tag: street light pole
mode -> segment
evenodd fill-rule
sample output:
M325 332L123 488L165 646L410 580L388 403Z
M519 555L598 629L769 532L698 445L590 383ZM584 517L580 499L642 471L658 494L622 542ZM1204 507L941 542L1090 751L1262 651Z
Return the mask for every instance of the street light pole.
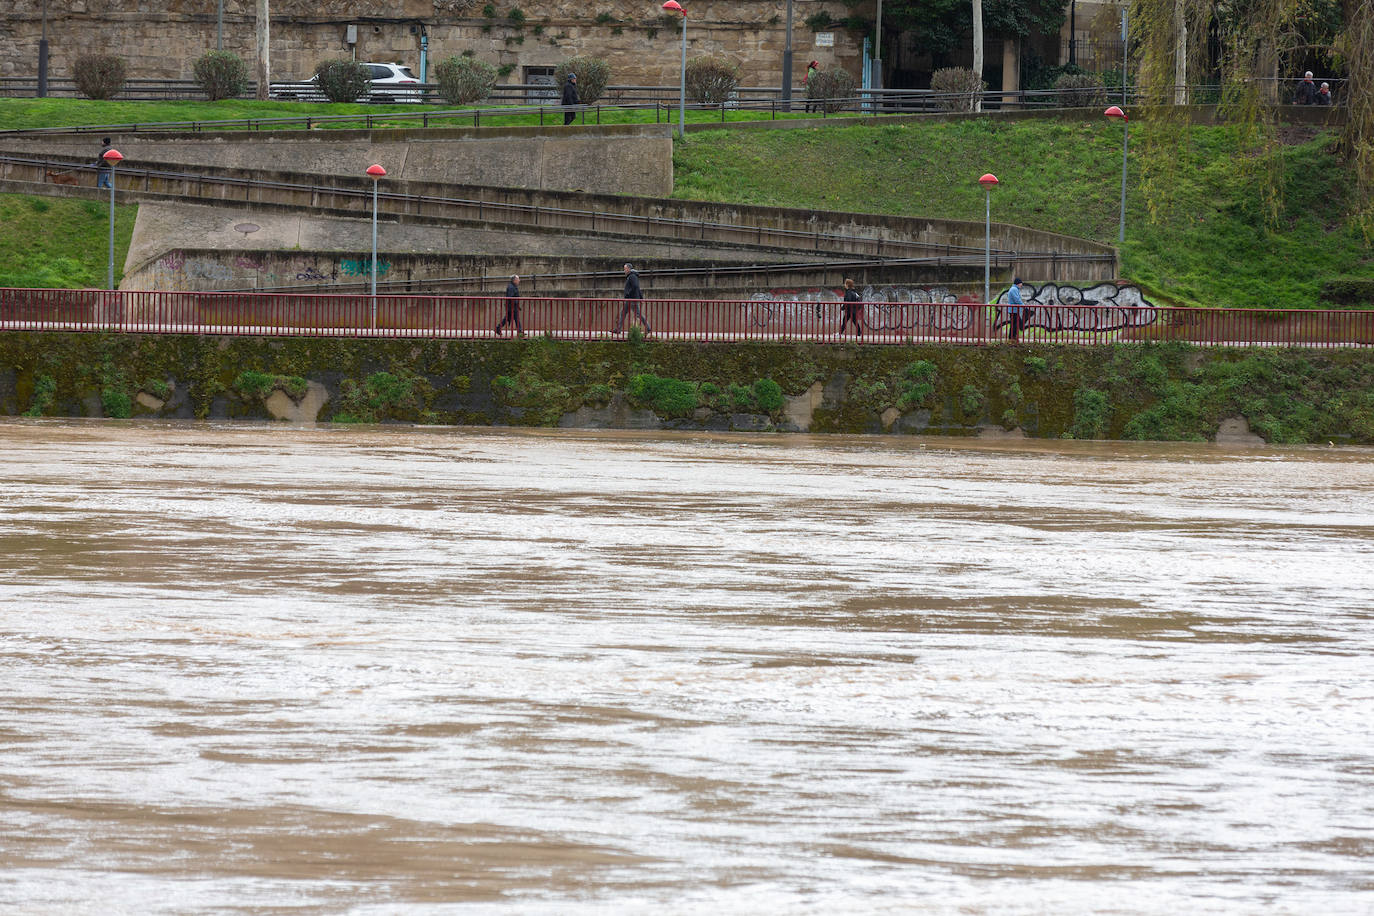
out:
M992 173L986 173L977 180L985 191L985 266L984 289L984 303L990 303L991 299L990 292L990 194L992 189L998 185L998 179Z
M790 111L790 103L792 96L793 38L793 0L787 0L786 9L785 34L785 44L782 65L781 100L786 103L785 108Z
M375 329L377 324L377 238L378 184L380 179L386 175L385 169L379 164L373 164L366 170L366 174L374 181L372 228L371 283L371 327Z
M1124 243L1127 182L1127 160L1129 125L1129 120L1125 112L1119 106L1112 106L1104 111L1104 116L1110 119L1120 119L1123 124L1123 153L1120 214L1119 244Z
M40 98L46 97L48 93L48 78L49 46L46 32L47 20L47 0L43 0L42 9L42 28L38 51L38 78L36 96Z
M115 289L114 280L114 249L115 227L115 174L117 165L124 157L115 149L111 148L103 154L103 158L110 166L109 237L108 250L107 287L110 291Z
M224 0L218 0L217 9L217 34L216 51L223 51L223 20Z
M682 17L682 46L680 79L679 124L678 139L685 139L685 70L687 46L687 18L684 9L677 0L666 0L661 7L666 11L679 13Z

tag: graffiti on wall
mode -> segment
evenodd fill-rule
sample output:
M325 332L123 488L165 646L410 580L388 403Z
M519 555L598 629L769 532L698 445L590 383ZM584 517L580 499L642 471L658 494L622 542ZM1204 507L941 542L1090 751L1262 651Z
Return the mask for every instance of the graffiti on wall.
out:
M231 263L227 255L205 257L176 250L161 257L145 270L140 278L140 285L152 290L221 289L249 288L297 283L318 285L338 282L342 264L313 257L276 258L242 254L234 256ZM355 270L370 271L370 259L348 262ZM390 264L379 261L379 274L389 270Z
M1023 282L1022 296L1026 304L1032 306L1026 326L1051 331L1110 331L1153 325L1160 319L1160 311L1147 300L1136 286L1101 283L1087 288L1049 283L1037 287ZM1010 317L1006 307L1006 292L1002 291L994 300L999 306L994 323L994 329L1008 325Z
M361 259L341 259L340 268L345 276L354 277L370 277L372 272L372 258L363 258ZM390 262L378 259L376 263L378 277L387 274L391 268Z
M968 329L974 321L975 310L962 302L947 287L869 286L862 288L861 295L866 304L862 317L864 326L876 330L913 331L959 331ZM836 308L843 299L843 292L827 288L802 289L776 289L754 294L745 308L745 320L752 326L762 328L779 325L796 326L811 322L829 320L837 314Z

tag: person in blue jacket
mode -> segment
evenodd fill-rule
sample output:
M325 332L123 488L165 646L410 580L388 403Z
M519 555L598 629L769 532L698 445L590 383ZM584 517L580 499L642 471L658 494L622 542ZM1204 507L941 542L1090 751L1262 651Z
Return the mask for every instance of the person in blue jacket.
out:
M1029 309L1025 305L1021 290L1022 280L1019 276L1014 278L1012 285L1008 289L1007 296L1009 323L1009 340L1014 341L1018 340L1019 332L1027 325Z

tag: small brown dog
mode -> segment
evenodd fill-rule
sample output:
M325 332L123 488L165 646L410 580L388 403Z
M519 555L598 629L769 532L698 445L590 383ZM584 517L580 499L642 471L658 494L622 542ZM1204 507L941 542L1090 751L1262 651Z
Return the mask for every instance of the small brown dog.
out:
M79 185L79 177L68 171L55 171L48 168L45 172L45 179L55 184L76 186Z

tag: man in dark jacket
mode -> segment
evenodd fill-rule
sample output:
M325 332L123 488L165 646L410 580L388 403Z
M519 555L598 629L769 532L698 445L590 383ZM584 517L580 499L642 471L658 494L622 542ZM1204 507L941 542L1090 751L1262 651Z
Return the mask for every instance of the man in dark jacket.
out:
M1294 99L1294 104L1301 105L1311 105L1316 103L1316 96L1317 88L1314 83L1312 71L1306 71L1295 92Z
M500 335L504 327L513 323L518 334L523 334L520 312L520 294L519 287L520 279L519 275L513 275L506 289L505 296L505 315L495 329L495 334Z
M637 303L644 299L637 272L630 263L626 263L624 267L626 278L623 297L624 305L615 325L615 333L621 333L627 318L632 311L643 325L646 334L651 334L651 329Z
M102 146L97 163L98 179L97 188L112 188L112 168L109 162L103 157L113 148L111 138L105 136L102 140Z
M576 84L577 80L575 73L568 73L562 95L562 105L571 107L579 105L579 98ZM569 125L575 120L576 114L575 110L568 110L565 114L564 125Z

